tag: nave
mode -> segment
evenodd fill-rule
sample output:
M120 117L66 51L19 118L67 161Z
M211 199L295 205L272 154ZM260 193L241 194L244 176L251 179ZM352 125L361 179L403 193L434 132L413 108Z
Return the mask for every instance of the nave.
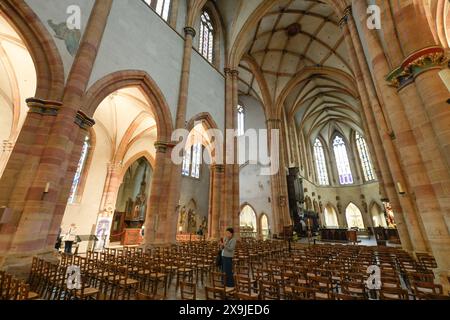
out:
M225 275L216 265L218 242L189 242L167 247L155 247L146 251L137 247L125 247L121 249L108 249L103 252L90 251L83 255L69 255L62 253L58 265L34 257L27 283L17 280L4 273L0 273L0 287L3 299L16 300L38 299L53 300L239 300L432 300L450 299L443 291L442 285L436 284L432 270L435 266L435 259L428 255L418 255L416 260L401 248L390 247L326 244L311 245L293 244L283 241L240 241L234 260L234 288L224 286ZM375 283L375 273L368 272L370 266L379 268L381 284ZM81 274L79 279L70 267L79 265Z

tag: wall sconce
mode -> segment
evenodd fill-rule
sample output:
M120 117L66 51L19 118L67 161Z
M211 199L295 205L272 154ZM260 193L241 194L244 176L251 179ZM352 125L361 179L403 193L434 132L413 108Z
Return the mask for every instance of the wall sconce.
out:
M404 195L406 193L403 188L402 184L399 182L397 182L397 186L399 194Z
M47 182L45 187L44 194L45 194L49 193L50 183L51 182Z

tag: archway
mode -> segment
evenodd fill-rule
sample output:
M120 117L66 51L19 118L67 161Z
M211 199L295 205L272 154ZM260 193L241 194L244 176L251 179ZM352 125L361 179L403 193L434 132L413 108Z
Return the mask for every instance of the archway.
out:
M136 229L141 229L145 222L146 216L146 211L148 204L148 196L150 192L150 187L152 171L150 163L145 157L141 157L132 163L126 170L118 192L111 230L110 242L119 242L123 240L123 245L136 244L138 243L131 243L123 237L124 233L129 232L133 232L137 233Z
M260 221L260 233L262 240L266 240L270 239L270 230L268 218L266 214L264 212L261 216Z
M28 110L26 99L34 95L37 87L37 72L31 54L27 48L25 42L12 26L0 12L0 149L0 178L14 146L26 117Z
M336 211L333 206L332 207L329 203L324 209L324 222L326 227L329 228L335 228L339 227L339 225Z
M152 98L147 95L152 88L148 86L151 82L144 76L140 83L132 76L133 81L121 78L119 82L129 84L134 81L135 84L119 88L109 93L109 89L117 87L109 82L108 78L94 85L88 93L92 100L86 99L85 112L94 112L93 116L95 123L92 129L96 138L96 147L93 153L89 170L86 174L86 179L84 191L79 197L79 201L67 205L62 224L63 229L72 223L77 223L79 234L96 234L99 240L96 244L97 250L109 246L110 241L130 244L124 231L129 229L130 234L139 232L145 220L145 213L154 201L149 201L153 178L153 169L146 174L146 190L141 195L137 189L127 195L125 199L119 199L123 193L120 189L125 187L122 182L133 181L138 187L142 177L131 179L130 172L138 163L142 174L142 167L145 162L147 168L155 169L157 165L156 160L156 150L154 145L160 135L157 123L165 123L165 120L159 121L155 115L156 107L151 104L157 98L157 92ZM128 216L131 204L139 205L140 214L138 218ZM90 243L84 243L80 249L84 249ZM100 101L97 106L91 101ZM101 88L107 91L97 92ZM157 113L163 112L164 106ZM141 240L136 235L134 239Z
M346 211L346 217L348 228L353 228L364 229L364 223L361 211L360 210L355 204L351 203L347 206Z
M379 205L375 202L373 202L370 209L370 213L372 218L374 228L375 227L387 227L386 219L383 211Z
M246 204L242 206L239 219L240 223L240 234L242 238L255 238L258 231L257 224L257 217L256 213L250 205Z

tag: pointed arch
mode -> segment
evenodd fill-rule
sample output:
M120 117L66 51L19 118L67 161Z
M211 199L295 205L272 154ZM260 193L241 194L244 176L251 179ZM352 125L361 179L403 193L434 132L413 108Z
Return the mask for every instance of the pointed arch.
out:
M64 89L64 69L61 57L52 37L32 9L26 4L24 0L4 0L0 2L0 12L15 29L22 38L28 49L35 65L37 76L37 84L35 98L53 101L61 101Z
M115 72L104 77L92 85L83 98L81 111L91 118L100 104L107 96L120 89L127 87L136 86L142 91L148 102L157 124L157 141L171 142L171 134L173 129L172 118L167 102L164 96L154 80L145 71L135 70L125 70Z
M347 224L349 228L354 228L363 229L365 228L364 224L364 220L361 211L358 206L357 206L352 202L350 202L347 206L345 211Z

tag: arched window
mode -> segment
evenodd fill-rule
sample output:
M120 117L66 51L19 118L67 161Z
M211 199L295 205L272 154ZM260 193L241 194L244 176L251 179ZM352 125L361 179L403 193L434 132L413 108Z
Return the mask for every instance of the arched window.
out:
M214 33L214 29L211 18L207 11L203 11L201 17L200 25L199 50L202 55L211 63L213 62Z
M238 105L237 110L237 126L238 136L243 136L245 132L244 115L245 117L244 111L244 107L240 105Z
M372 164L365 139L364 139L357 131L355 135L356 137L356 142L361 163L363 170L365 181L371 181L375 180L375 176Z
M346 215L347 223L349 228L353 228L364 229L364 224L361 212L357 206L352 203L351 203L347 206L346 211Z
M168 20L169 16L171 1L172 0L144 0L147 4L155 10L158 15L159 15L166 21Z
M200 167L202 159L202 152L203 148L201 143L196 143L186 150L183 158L182 171L182 176L190 176L199 179L200 177Z
M77 168L72 185L68 201L70 204L75 202L77 193L81 180L88 156L90 146L90 142L89 135L87 135L83 144L81 156L78 164Z
M336 136L333 142L333 147L336 160L336 163L338 171L340 184L343 185L353 184L353 179L352 175L349 161L347 151L344 140L341 136Z
M314 146L314 152L317 171L318 178L320 186L321 185L329 185L329 181L326 164L324 153L323 146L320 140L316 139Z

